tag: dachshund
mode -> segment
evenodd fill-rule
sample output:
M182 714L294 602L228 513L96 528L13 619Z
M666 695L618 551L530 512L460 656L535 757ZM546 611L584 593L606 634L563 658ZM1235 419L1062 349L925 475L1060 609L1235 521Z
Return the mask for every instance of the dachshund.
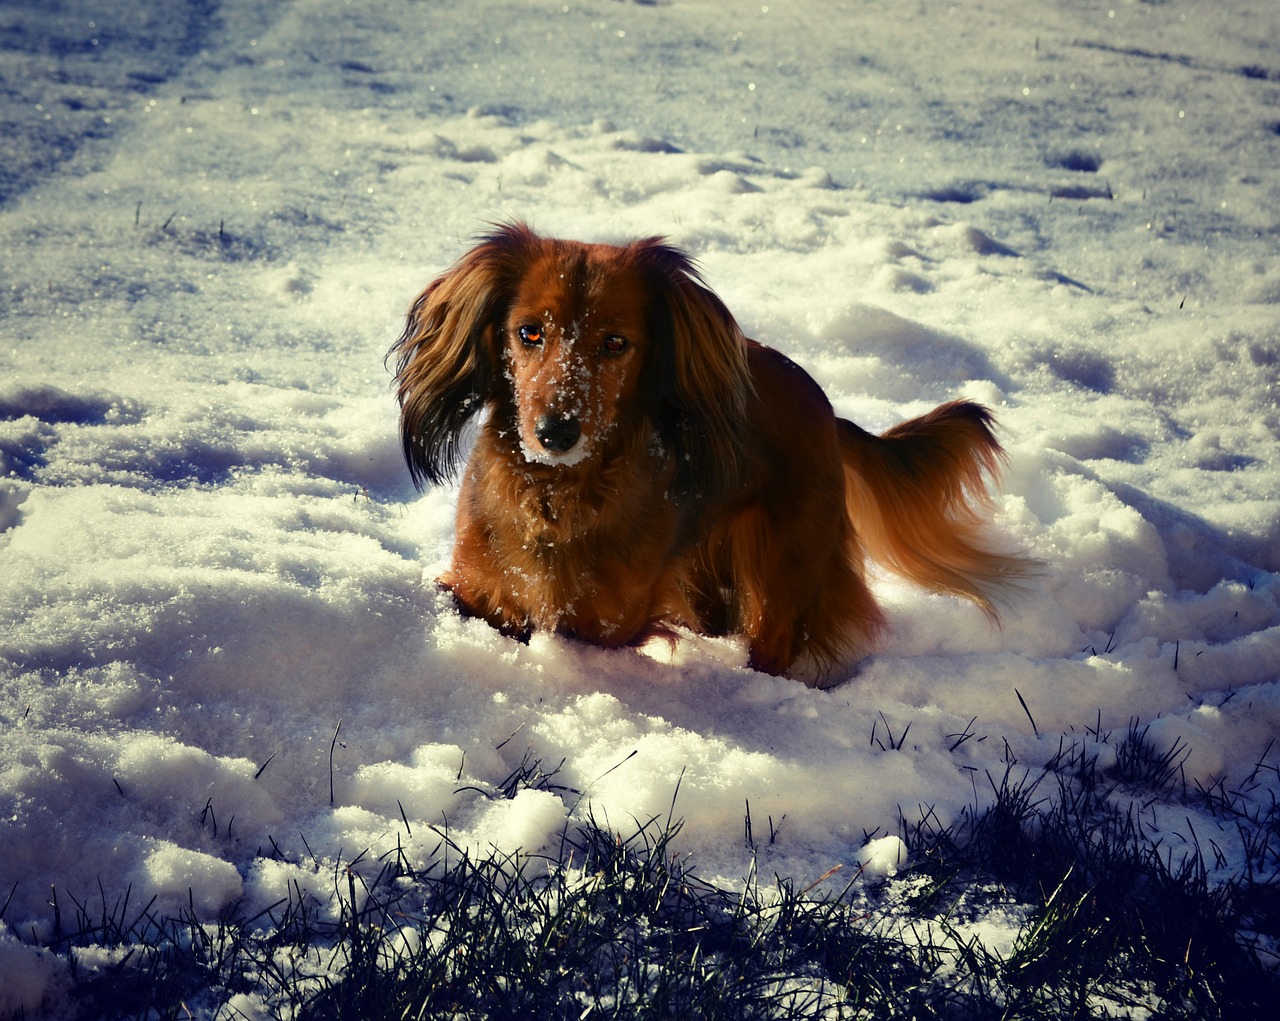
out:
M533 629L547 629L606 647L633 646L686 633L745 636L751 668L824 686L871 650L887 623L863 576L865 556L930 589L969 598L995 620L994 599L1029 570L1026 558L987 550L980 537L988 476L996 478L1003 456L986 407L956 400L876 436L837 416L817 383L787 357L748 338L684 252L656 237L619 246L553 239L514 223L495 227L412 303L402 337L392 346L403 452L415 486L448 481L464 460L451 565L439 581L466 615L481 617L506 634L526 639Z

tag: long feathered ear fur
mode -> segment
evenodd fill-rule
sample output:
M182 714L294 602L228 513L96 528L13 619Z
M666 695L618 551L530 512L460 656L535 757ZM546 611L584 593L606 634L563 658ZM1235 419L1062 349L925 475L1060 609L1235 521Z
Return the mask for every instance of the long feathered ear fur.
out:
M428 285L410 309L404 331L386 358L396 358L395 377L400 408L402 446L412 479L420 489L425 482L439 483L453 476L462 458L461 437L466 425L494 395L495 380L500 378L501 339L499 322L529 248L539 241L523 224L501 225L485 236L448 271Z
M655 301L650 329L658 342L655 354L646 365L649 390L657 405L651 410L661 439L674 461L673 497L712 499L731 490L740 478L742 443L748 399L752 391L745 338L728 308L704 284L698 270L686 254L657 237L632 244L639 266L650 278Z

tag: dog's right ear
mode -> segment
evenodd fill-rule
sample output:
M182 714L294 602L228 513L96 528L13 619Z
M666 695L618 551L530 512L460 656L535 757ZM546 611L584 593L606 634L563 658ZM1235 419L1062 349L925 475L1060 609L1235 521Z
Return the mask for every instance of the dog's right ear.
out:
M485 236L448 271L428 285L409 310L405 329L386 357L395 360L395 380L401 412L401 436L404 455L415 486L442 482L452 477L461 459L461 435L468 422L492 399L501 376L501 323L521 266L526 264L528 249L539 239L522 224L503 225Z

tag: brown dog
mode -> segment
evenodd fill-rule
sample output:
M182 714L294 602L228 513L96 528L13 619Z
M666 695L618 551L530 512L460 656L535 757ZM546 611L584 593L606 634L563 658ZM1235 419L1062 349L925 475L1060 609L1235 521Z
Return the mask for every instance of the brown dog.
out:
M515 636L543 627L609 647L638 644L681 627L709 635L744 634L753 667L773 673L793 671L812 684L840 679L832 672L864 655L886 623L863 577L864 553L928 588L969 597L994 618L992 595L1027 572L1028 560L985 550L978 539L985 473L995 475L1001 455L986 408L964 401L949 403L876 437L836 415L818 385L788 358L743 336L729 310L705 287L687 255L655 238L615 247L544 238L519 224L497 227L414 301L404 333L394 347L404 452L415 484L443 481L457 468L466 423L485 412L463 475L452 564L442 580L464 610Z

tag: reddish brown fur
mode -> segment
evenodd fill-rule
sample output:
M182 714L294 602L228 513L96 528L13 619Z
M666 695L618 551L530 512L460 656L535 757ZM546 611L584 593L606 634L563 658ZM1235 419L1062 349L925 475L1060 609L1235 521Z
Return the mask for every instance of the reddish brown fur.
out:
M636 644L681 627L708 634L745 634L753 666L774 673L794 671L815 684L867 652L886 623L862 576L865 553L931 589L967 596L993 615L992 594L1026 572L1027 561L986 551L978 539L987 475L995 475L1001 455L986 408L957 401L875 437L836 416L816 382L784 356L743 337L733 318L681 252L653 238L618 247L541 238L520 224L498 228L422 292L394 349L404 448L415 482L444 480L458 464L460 432L477 412L487 411L462 475L453 563L442 579L464 610L513 635L544 627L609 647Z

